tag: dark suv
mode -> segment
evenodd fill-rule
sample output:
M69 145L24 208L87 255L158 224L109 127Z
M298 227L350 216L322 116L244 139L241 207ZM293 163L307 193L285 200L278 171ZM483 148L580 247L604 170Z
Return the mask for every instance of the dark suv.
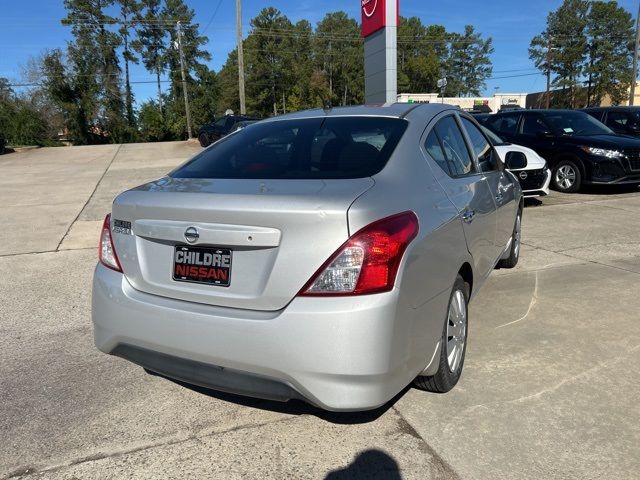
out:
M606 125L616 133L640 137L640 107L598 107L581 110L592 116Z
M199 141L202 147L206 147L223 137L227 135L233 131L235 126L238 122L253 121L259 120L256 118L244 115L227 115L211 123L205 125L199 130L198 137Z
M640 184L640 139L615 134L611 129L584 112L568 110L520 110L522 111L494 114L483 123L506 141L531 148L546 160L552 171L552 184L555 189L564 192L576 192L585 184L612 184L633 183Z

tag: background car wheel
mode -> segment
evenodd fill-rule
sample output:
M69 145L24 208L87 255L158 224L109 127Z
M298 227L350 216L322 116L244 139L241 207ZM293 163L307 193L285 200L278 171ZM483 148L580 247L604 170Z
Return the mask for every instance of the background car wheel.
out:
M199 142L202 147L205 148L210 145L210 143L206 135L204 133L199 135Z
M521 247L521 232L522 212L520 209L517 215L513 233L511 243L510 253L508 258L500 260L498 264L498 268L508 268L506 269L514 268L517 264L519 260L519 256Z
M445 393L449 391L457 384L463 368L467 341L469 285L465 283L462 277L458 274L450 298L448 310L443 329L438 370L434 376L419 376L414 380L414 385L419 388L430 392Z
M561 192L568 193L576 192L581 188L582 182L582 177L580 169L576 163L570 160L561 160L555 167L553 171L552 182L555 189Z

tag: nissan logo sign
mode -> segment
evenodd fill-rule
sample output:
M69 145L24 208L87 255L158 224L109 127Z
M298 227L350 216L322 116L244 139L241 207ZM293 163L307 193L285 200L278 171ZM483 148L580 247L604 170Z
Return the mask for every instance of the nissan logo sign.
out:
M523 180L527 179L528 177L528 173L525 171L521 171L519 174L519 178Z
M366 17L372 17L376 11L378 0L361 0L361 3L363 11Z
M198 241L199 237L199 235L198 230L194 227L188 227L183 235L188 243L192 244Z

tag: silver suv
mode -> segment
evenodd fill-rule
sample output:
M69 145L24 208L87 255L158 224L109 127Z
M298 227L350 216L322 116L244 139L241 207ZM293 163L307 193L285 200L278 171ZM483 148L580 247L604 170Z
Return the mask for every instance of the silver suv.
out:
M92 311L97 348L165 376L214 389L278 400L300 398L328 410L361 410L381 407L413 380L419 388L445 393L457 383L463 368L467 338L468 304L496 265L513 268L519 259L522 195L518 181L507 170L474 119L451 106L394 104L389 106L340 108L300 112L259 122L222 139L163 178L119 194L105 220L100 241L100 260L94 274Z

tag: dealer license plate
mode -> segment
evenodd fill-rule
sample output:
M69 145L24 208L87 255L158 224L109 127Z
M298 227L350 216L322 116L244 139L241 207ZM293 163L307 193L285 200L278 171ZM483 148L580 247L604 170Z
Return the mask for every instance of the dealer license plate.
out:
M174 254L173 279L177 281L204 284L223 287L228 287L230 282L232 259L232 249L182 246L176 246Z

